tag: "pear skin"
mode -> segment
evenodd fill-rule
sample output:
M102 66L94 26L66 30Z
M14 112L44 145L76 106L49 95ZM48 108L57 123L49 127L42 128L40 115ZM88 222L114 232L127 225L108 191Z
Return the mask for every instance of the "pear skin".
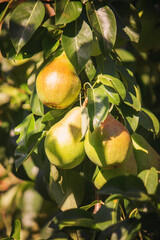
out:
M48 158L51 163L60 168L65 169L69 169L73 168L78 165L83 161L85 155L84 146L84 142L80 140L82 136L81 129L81 107L75 107L67 113L65 117L57 123L50 128L46 135L45 142L45 151Z
M155 167L159 172L160 170L160 156L152 147L140 134L135 133L133 134L132 135L133 149L135 157L136 163L137 161L138 173L146 169L150 169L151 167Z
M75 101L79 94L81 89L81 83L79 78L73 66L69 61L64 52L59 56L57 57L51 62L42 69L38 75L36 82L36 87L38 96L41 102L45 105L51 108L62 109L63 109L67 107Z
M102 188L107 181L112 178L126 174L128 174L137 175L138 171L137 166L137 164L135 160L133 152L132 151L130 158L126 161L119 167L118 167L111 169L103 169L101 168L95 178L93 182L95 186L98 190Z
M100 124L102 125L97 128L91 133L89 130L87 134L86 133L85 144L85 150L88 157L91 161L100 167L107 168L111 168L114 166L118 166L120 165L130 157L132 150L132 143L130 135L128 131L123 124L118 121L110 114L108 114L107 118Z

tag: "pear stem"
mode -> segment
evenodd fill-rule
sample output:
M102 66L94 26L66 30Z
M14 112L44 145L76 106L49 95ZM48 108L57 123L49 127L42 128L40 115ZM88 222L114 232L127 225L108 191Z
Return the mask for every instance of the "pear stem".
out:
M94 207L93 214L96 214L99 210L101 207L102 203L101 202L97 202L99 203L96 203ZM100 197L101 196L97 193L95 193L95 200L101 200Z
M51 17L55 16L55 12L53 8L52 8L50 4L51 4L51 1L50 0L46 0L44 4L47 11L50 17Z

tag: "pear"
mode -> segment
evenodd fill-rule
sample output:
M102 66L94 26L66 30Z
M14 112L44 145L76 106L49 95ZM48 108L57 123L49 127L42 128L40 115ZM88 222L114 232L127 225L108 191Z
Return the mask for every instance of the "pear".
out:
M73 168L78 165L83 161L85 155L84 146L84 142L80 140L82 136L81 129L81 107L75 107L66 114L64 118L50 128L46 135L45 142L45 151L48 158L51 163L60 168L65 169L69 169Z
M81 89L81 83L79 78L73 66L70 62L66 56L66 55L63 51L62 54L56 58L42 69L38 75L36 82L36 87L38 96L41 102L45 105L51 108L62 109L66 108L67 107L75 101L79 94Z
M130 157L132 149L132 143L130 135L128 131L122 123L121 123L117 120L110 114L109 113L105 120L101 123L102 124L91 133L89 130L85 138L85 150L88 157L91 161L100 167L107 168L120 165L121 164Z
M93 182L95 186L98 190L102 188L107 181L112 178L126 174L128 174L137 175L138 171L137 166L133 152L133 150L130 157L128 160L121 164L121 166L111 169L103 169L101 168L96 176L93 181Z
M132 137L133 147L135 157L136 163L137 161L138 173L146 169L150 169L151 167L155 167L159 172L160 170L160 156L152 147L140 134L135 133L130 137Z

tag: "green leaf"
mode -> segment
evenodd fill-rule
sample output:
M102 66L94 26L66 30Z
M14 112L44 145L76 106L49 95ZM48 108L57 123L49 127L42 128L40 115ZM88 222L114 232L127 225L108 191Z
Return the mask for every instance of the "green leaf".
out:
M53 38L53 34L48 33L46 37L43 39L42 44L44 54L44 58L48 58L50 54L56 51L59 46L59 40L57 40Z
M11 16L10 22L10 26L9 30L10 32L11 40L16 51L18 53L22 47L26 44L40 25L43 20L45 13L45 9L43 4L39 1L34 2L28 1L26 1L15 8Z
M139 173L138 177L143 181L149 195L150 194L154 194L156 190L158 183L158 175L157 171L153 166L151 169L147 170L143 170L143 171Z
M90 120L90 126L91 130L93 125L94 130L95 129L100 126L101 122L104 121L108 114L109 108L108 96L107 95L105 91L103 91L103 87L102 89L100 85L100 87L92 89L87 89L88 103L88 112Z
M148 130L153 132L157 135L159 132L160 125L158 120L154 114L150 111L148 109L142 108L141 109L141 110L139 114L140 118L140 120L139 120L141 125Z
M88 109L87 107L83 107L82 110L81 114L82 124L82 131L81 129L82 134L82 138L81 138L82 140L85 136L87 132L89 124Z
M42 121L42 123L46 123L50 121L55 121L53 120L59 119L59 117L63 116L67 111L67 109L57 109L49 111L43 116Z
M84 188L85 188L84 184L84 180L79 174L79 173L73 170L63 170L61 173L60 180L55 182L52 176L51 183L51 189L54 200L56 201L59 207L63 211L67 210L71 208L77 208L81 203L83 199L84 195ZM80 188L80 192L79 190Z
M30 99L30 103L32 111L32 113L39 116L43 116L44 114L44 108L42 102L39 100L36 89L36 86L35 86Z
M82 209L72 209L62 212L53 218L52 222L51 223L51 227L55 229L56 230L61 230L66 227L83 227L91 229L94 229L94 221L92 215L92 214Z
M1 23L4 17L7 12L8 9L10 5L13 1L13 0L11 2L10 0L4 10L0 13L0 23Z
M113 12L110 7L101 3L93 2L87 2L86 6L86 10L88 18L89 21L94 31L94 32L98 39L99 45L100 48L104 57L106 57L108 54L112 49L115 43L117 30L116 25L116 20Z
M128 106L125 104L121 104L121 105L117 107L117 109L120 113L122 116L123 117L126 128L128 129L131 134L136 131L137 128L139 123L139 113L129 106Z
M75 20L80 16L82 9L82 5L80 1L61 0L60 0L56 0L55 5L56 12L55 19L56 25L59 24L66 24Z
M137 111L140 111L141 107L141 104L137 97L130 92L128 91L126 91L126 98L124 99L124 103L130 106Z
M131 175L126 175L122 176L119 176L111 179L107 181L107 182L98 193L106 195L109 194L113 194L117 195L114 197L114 195L108 198L107 199L106 201L108 202L115 198L125 198L130 200L143 201L149 201L151 200L147 192L143 182L141 179L135 176Z
M18 145L22 147L27 151L28 141L29 137L33 134L35 133L35 120L33 114L31 114L27 116L14 130L15 134L18 135L19 133L19 138L17 140Z
M115 223L119 220L118 216L119 212L118 213L119 204L119 200L112 200L114 201L106 202L105 203L105 204L101 206L100 210L94 215L95 224L96 228L102 231L106 229L109 226Z
M86 64L84 68L84 71L88 79L86 80L89 80L91 82L96 74L96 69L93 62L91 58L90 58Z
M92 32L88 24L83 20L79 18L75 21L68 24L67 25L64 29L62 37L62 45L65 52L68 58L75 68L78 74L80 73L89 59L91 54L92 46L91 41L92 43L93 35L92 37Z
M107 58L103 59L105 58L101 55L97 56L96 57L96 61L101 74L105 74L113 76L115 75L115 71L116 69L115 64L111 56L109 55L108 54Z
M110 75L108 75L104 74L106 75L99 75L98 78L104 85L108 85L109 80L112 84L117 93L119 94L123 101L125 99L126 95L126 90L124 85L119 79L114 77Z
M14 223L14 226L12 231L11 236L14 240L19 240L22 238L20 237L21 225L20 220L16 219Z
M86 210L86 211L91 208L94 207L98 202L98 204L102 204L104 203L100 200L96 200L91 203L87 205L81 207L81 209Z
M138 43L141 29L140 20L136 9L132 4L122 1L124 2L119 2L117 1L112 4L114 11L115 9L115 14L117 21L117 26L118 38L122 38L125 40L129 40Z
M123 239L127 240L131 240L135 239L135 237L140 229L141 229L141 225L140 220L139 220L135 218L129 218L131 219L126 219L117 223L113 225L112 225L100 233L97 240L104 240L109 239L118 240Z
M108 82L108 86L106 82L105 85L101 85L101 89L102 88L104 92L106 92L107 95L110 103L117 105L120 103L120 99L119 95L115 90L113 87L112 83L109 81Z
M47 132L41 132L40 134L36 134L38 135L38 140L37 138L34 142L34 145L30 151L29 153L24 153L20 154L19 159L18 157L15 161L15 166L17 171L18 169L22 164L23 163L27 160L28 160L31 155L37 147L43 138L45 137L46 133ZM33 136L32 134L31 138Z

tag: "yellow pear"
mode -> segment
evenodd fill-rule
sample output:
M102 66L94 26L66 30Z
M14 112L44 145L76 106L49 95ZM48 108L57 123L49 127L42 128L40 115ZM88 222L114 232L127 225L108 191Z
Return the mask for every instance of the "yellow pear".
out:
M46 135L45 142L45 151L48 158L51 163L60 168L65 169L69 169L73 168L78 165L83 161L85 155L84 146L84 142L80 140L82 136L81 131L81 107L75 107L67 113L65 117L57 123L50 128Z
M128 160L121 164L121 166L111 169L103 169L101 168L93 181L93 182L95 186L98 190L102 188L107 181L112 178L126 174L138 175L137 174L137 165L134 156L133 152L132 151L130 158Z
M75 101L79 94L81 89L81 83L79 78L73 66L70 62L66 56L67 55L63 52L60 56L56 57L53 61L46 65L40 72L37 78L36 83L36 87L38 96L41 102L45 105L51 108L63 109L67 107Z
M88 157L92 162L101 167L105 168L109 168L115 166L117 166L121 164L130 157L132 149L132 143L130 135L128 131L122 123L121 123L117 120L110 114L108 114L107 118L100 124L102 125L97 128L91 133L89 130L87 134L86 133L85 144L85 150Z
M138 172L140 172L146 169L150 169L151 167L155 167L159 172L160 170L160 156L152 147L140 134L135 133L130 137L132 137L133 147L135 157L136 163L137 161Z

